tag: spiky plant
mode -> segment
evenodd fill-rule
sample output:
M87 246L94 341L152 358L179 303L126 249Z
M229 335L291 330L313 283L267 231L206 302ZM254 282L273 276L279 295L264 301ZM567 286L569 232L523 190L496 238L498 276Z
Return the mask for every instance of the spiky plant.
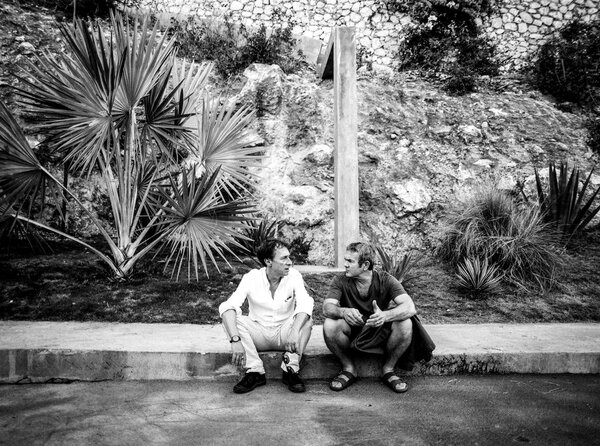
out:
M464 258L457 266L456 276L458 280L458 286L476 295L480 295L486 293L492 293L498 290L501 284L502 275L497 265L489 265L487 257L481 261L478 257L472 260L468 258Z
M271 220L267 218L258 218L257 220L250 222L248 226L242 232L245 237L239 241L243 253L251 255L257 265L261 265L257 257L257 250L260 245L268 239L277 238L284 224L276 219Z
M555 243L556 237L550 226L544 222L542 214L537 207L518 206L509 195L496 189L478 191L453 212L449 214L437 252L443 258L455 266L465 258L485 258L498 267L509 281L525 287L529 284L535 284L544 289L554 285L557 272L563 263L560 250Z
M382 246L375 246L380 259L382 270L389 273L402 283L408 280L408 276L415 263L415 258L413 252L411 251L405 254L401 259L395 256L390 255Z
M248 108L235 109L235 105L224 106L208 95L205 87L213 65L188 64L175 58L175 40L165 34L160 37L158 24L151 27L148 20L129 20L120 15L112 15L109 32L96 24L78 20L72 25L59 25L68 49L60 56L44 55L22 79L29 87L21 92L25 109L39 118L39 131L48 135L47 144L74 173L100 172L109 198L113 218L112 231L108 231L69 190L44 167L9 111L0 103L0 205L16 211L6 214L40 228L60 234L85 246L100 258L118 279L127 278L140 258L162 245L171 248L169 257L178 272L184 259L188 262L188 275L197 275L199 260L207 273L207 260L215 261L215 255L222 256L237 244L237 229L245 227L253 210L246 198L251 178L247 167L257 162L256 141L246 131L255 116ZM84 210L106 242L107 250L99 249L78 238L30 217L26 204L40 197L46 185L52 185Z
M544 213L545 220L555 225L558 230L562 234L564 243L568 243L569 239L585 228L600 211L600 203L594 208L594 201L600 192L600 186L587 197L586 194L594 169L592 169L579 189L580 170L574 167L570 173L566 163L561 163L557 172L556 164L552 162L549 165L548 188L545 190L537 170L535 170L536 183L539 203Z

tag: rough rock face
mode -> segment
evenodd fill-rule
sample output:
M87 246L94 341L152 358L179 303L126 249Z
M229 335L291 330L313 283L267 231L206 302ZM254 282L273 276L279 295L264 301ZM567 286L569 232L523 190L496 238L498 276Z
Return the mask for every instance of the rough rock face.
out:
M585 147L585 133L582 116L562 112L540 94L514 82L499 93L476 93L460 98L446 95L433 85L407 76L391 78L364 77L358 81L359 111L358 128L361 238L382 244L391 253L401 253L413 248L430 249L435 245L445 214L462 200L491 185L520 195L517 182L524 184L526 194L535 201L534 166L546 174L548 161L568 161L587 173L599 158ZM289 75L283 81L284 94L280 114L260 117L256 129L267 142L265 159L257 189L258 207L272 217L287 222L282 234L290 240L300 236L310 243L309 262L324 264L333 263L334 211L333 133L333 84L329 81L319 82L307 76ZM591 183L600 185L600 176L595 175Z
M280 110L282 102L283 90L282 83L285 75L278 65L251 64L243 73L246 78L246 82L240 93L236 96L237 102L251 104L255 107L259 116L266 114L277 115Z

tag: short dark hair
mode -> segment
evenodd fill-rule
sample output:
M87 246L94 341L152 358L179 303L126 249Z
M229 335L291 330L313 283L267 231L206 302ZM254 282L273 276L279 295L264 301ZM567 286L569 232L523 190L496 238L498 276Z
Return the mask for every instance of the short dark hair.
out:
M374 248L371 244L362 242L355 242L349 244L346 249L350 252L358 253L358 262L359 266L365 262L369 262L369 270L373 270L376 253Z
M266 240L260 244L256 251L257 258L263 266L266 266L266 260L268 259L272 260L274 256L276 249L285 248L289 250L289 246L287 243L280 239L271 238Z

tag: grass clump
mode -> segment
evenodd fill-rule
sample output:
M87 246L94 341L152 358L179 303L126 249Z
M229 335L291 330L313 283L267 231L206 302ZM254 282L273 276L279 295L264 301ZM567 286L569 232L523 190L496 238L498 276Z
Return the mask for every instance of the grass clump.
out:
M474 195L464 203L462 209L449 217L448 224L437 251L440 256L454 265L458 265L465 258L476 258L489 259L490 265L496 265L507 280L526 288L532 284L544 289L551 288L555 283L556 274L561 264L561 257L555 245L555 236L550 227L543 221L543 216L538 207L518 205L510 195L496 189L491 189Z

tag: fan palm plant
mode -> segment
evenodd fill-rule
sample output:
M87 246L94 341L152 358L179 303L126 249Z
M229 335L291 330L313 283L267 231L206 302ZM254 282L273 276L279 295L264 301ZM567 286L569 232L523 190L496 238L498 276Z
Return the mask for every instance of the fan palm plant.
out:
M110 32L85 21L76 21L73 26L61 25L61 30L69 51L60 58L48 55L31 64L30 75L22 78L29 88L20 91L25 109L39 117L39 131L47 133L49 145L72 172L88 174L99 170L105 185L113 216L112 231L107 230L68 189L40 163L15 120L5 106L0 103L0 199L6 209L15 209L11 216L33 225L62 235L86 246L107 264L116 278L124 278L130 274L138 260L155 248L168 245L172 251L166 266L173 264L179 273L184 258L197 274L199 259L207 273L207 261L237 245L238 229L246 227L253 209L246 198L251 178L248 168L258 160L255 138L250 137L247 130L255 115L247 108L235 109L235 105L225 106L208 95L205 89L212 64L188 64L175 58L174 38L159 35L158 26L150 27L147 20L128 20L119 15L112 15ZM51 185L64 196L70 196L89 216L107 243L108 252L104 252L71 235L29 217L25 204L40 198L46 185Z

